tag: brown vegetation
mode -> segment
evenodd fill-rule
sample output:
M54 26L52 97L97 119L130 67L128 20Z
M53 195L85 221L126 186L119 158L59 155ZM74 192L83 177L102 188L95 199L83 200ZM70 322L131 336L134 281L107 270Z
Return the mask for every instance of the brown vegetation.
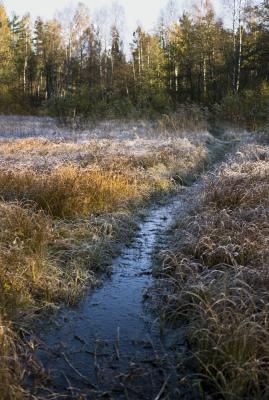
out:
M188 322L187 332L191 348L198 363L204 392L212 392L215 398L236 399L248 398L257 399L267 398L269 393L268 322L268 263L269 259L268 244L269 231L268 214L269 184L268 147L249 145L243 148L229 164L221 166L217 174L206 178L196 207L185 221L179 222L175 232L176 242L176 251L166 253L162 272L171 277L170 293L166 298L167 303L164 308L167 318L176 321L184 317Z
M19 355L21 351L20 344L20 340L9 327L9 324L4 322L2 317L0 317L0 351L1 367L0 374L1 378L0 385L1 395L1 399L13 399L15 400L23 398L25 394L21 386L24 371L21 364L19 360Z
M32 170L12 170L8 171L4 170L0 170L0 195L6 200L11 201L16 200L25 201L25 200L34 202L38 208L44 210L49 214L55 217L68 217L81 216L96 212L111 211L115 210L120 204L134 197L139 197L139 188L137 183L134 179L123 174L83 169L72 165L62 166L48 173L44 172L39 173Z

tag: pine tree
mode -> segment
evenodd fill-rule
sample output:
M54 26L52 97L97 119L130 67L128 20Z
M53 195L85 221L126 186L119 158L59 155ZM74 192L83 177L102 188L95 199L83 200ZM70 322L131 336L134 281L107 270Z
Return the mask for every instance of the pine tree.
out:
M13 35L13 42L14 56L16 67L16 71L18 78L19 85L19 89L25 96L27 91L29 92L29 85L30 77L29 79L30 67L29 65L31 56L33 55L32 42L32 35L31 28L30 15L29 14L20 18L15 15L12 20L11 24Z
M14 55L12 47L12 33L4 6L0 2L0 80L1 102L0 107L3 108L5 107L5 101L7 104L12 100L8 100L12 94L12 91L14 87L15 70Z
M64 48L61 33L61 27L58 21L54 20L45 23L39 18L38 18L35 25L35 35L34 39L37 70L37 94L38 98L46 100L59 97L62 89L63 73Z

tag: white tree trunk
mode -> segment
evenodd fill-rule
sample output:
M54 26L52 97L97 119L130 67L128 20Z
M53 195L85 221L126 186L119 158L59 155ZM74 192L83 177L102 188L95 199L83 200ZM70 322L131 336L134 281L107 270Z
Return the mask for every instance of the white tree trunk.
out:
M243 32L243 28L240 22L239 33L239 43L238 60L237 74L236 91L238 92L240 88L241 72L241 68L242 50L242 42Z

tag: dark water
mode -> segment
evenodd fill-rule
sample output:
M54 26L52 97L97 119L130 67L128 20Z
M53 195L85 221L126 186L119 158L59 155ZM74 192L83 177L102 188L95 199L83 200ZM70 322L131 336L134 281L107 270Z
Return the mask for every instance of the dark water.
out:
M50 372L50 379L45 385L52 392L63 393L66 399L80 398L93 399L97 398L120 399L160 399L168 386L173 381L174 392L168 399L181 398L175 380L173 368L168 355L167 340L162 338L162 327L149 306L147 290L153 285L152 269L154 252L157 244L161 245L165 241L166 231L180 212L182 204L180 196L167 205L155 206L141 224L138 232L131 245L123 249L121 256L113 261L111 278L105 281L102 286L89 294L82 305L74 309L64 309L57 318L55 325L41 335L43 344L36 354ZM48 391L40 388L38 380L34 383L36 394L50 395ZM55 398L62 398L59 393ZM182 340L178 334L177 340ZM185 346L181 342L183 351Z

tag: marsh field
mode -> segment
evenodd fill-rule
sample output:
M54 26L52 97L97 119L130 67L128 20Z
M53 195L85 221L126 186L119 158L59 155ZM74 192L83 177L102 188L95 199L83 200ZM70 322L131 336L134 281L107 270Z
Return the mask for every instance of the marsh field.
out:
M0 0L0 400L269 400L269 394L269 91L269 0L144 0L63 1Z
M265 399L269 396L268 321L268 233L269 155L267 133L226 130L214 134L203 121L195 121L193 126L179 124L174 116L160 118L155 121L112 121L63 125L53 118L2 116L0 120L0 217L1 221L0 246L1 289L0 294L1 341L0 399L221 399Z

